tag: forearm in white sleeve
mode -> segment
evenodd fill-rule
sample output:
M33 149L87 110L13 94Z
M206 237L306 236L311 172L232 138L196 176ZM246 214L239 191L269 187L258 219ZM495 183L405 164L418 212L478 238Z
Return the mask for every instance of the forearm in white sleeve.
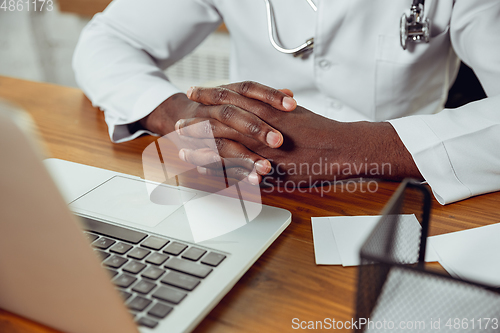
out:
M220 25L222 18L208 0L154 0L146 1L124 0L116 0L101 14L97 14L85 28L82 33L73 58L73 66L78 84L93 103L105 112L105 118L109 128L110 139L114 142L123 142L134 138L146 132L141 130L131 134L128 125L141 119L150 113L160 104L172 95L180 91L168 81L163 70L193 50L203 39Z
M390 121L412 156L422 175L429 184L437 200L442 204L446 204L481 194L500 190L500 11L500 0L456 0L450 25L450 34L453 47L458 56L473 69L480 81L488 97L480 101L474 102L453 110L445 110L435 115L413 116Z

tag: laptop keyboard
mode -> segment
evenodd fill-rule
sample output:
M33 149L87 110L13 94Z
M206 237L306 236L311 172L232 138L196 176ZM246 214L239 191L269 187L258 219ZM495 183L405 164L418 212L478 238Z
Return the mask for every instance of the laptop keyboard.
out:
M149 235L145 233L116 226L87 218L81 217L86 235L95 251L100 257L103 265L108 270L113 282L118 289L129 310L134 317L138 325L154 328L159 322L175 310L175 306L181 303L192 291L196 289L211 272L226 258L224 254L190 244L166 238Z

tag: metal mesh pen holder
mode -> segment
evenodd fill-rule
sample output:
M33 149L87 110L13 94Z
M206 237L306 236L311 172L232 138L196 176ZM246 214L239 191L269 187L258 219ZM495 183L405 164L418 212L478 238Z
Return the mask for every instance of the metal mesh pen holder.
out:
M359 268L356 314L356 325L352 325L355 332L402 332L406 331L423 332L500 332L500 292L481 284L461 280L426 270L424 266L426 245L429 224L431 197L427 187L407 178L398 188L384 209L380 220L363 245L360 252L361 264ZM403 208L409 208L414 212L419 211L420 227L408 222L408 215L401 215Z

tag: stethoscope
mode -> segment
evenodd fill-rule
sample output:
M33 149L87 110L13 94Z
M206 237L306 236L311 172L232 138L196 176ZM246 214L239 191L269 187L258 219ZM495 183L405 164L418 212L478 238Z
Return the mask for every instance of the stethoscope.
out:
M424 16L424 6L425 0L413 0L413 3L410 9L410 15L408 18L405 12L400 19L400 40L401 46L405 51L409 42L419 43L422 42L429 43L430 37L430 20Z
M425 0L414 0L410 8L410 15L408 16L404 12L400 21L400 39L401 47L406 50L409 42L418 43L423 42L428 43L430 34L430 20L424 17L424 6ZM304 43L295 48L289 49L284 48L277 43L274 37L277 34L274 20L273 11L270 0L264 0L266 4L268 29L269 39L273 47L280 52L287 54L291 54L295 57L301 57L313 51L314 45L314 37L310 38ZM317 8L312 0L306 0L313 10L317 12Z

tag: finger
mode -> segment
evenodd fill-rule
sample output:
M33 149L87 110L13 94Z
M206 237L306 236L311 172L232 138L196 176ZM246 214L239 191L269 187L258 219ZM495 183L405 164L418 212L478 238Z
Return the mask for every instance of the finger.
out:
M223 164L222 159L218 153L209 148L203 148L199 149L183 149L179 150L179 158L185 162L198 166L203 166L207 168L216 169L223 169Z
M260 101L282 111L291 111L295 109L297 105L296 101L291 97L285 93L273 88L268 87L258 83L249 81L239 83L235 83L214 88L191 87L187 92L187 96L192 100L208 105L231 104L243 107L243 105L239 105L237 101L241 101L241 96ZM237 94L229 93L233 92Z
M218 138L214 140L217 148L217 152L208 148L204 148L195 150L189 149L181 149L178 156L184 161L195 165L213 169L220 169L223 162L225 166L230 168L236 166L251 170L255 169L258 174L265 175L269 173L272 169L271 164L267 159L263 159L260 155L255 154L239 143L225 139ZM221 161L221 157L225 158Z
M251 170L252 168L252 164L242 160L236 159L224 159L217 153L217 148L211 149L204 147L206 148L190 149L186 149L184 148L179 151L179 158L185 162L198 166L215 170L219 170L225 167L229 168L232 167L245 167Z
M251 162L243 160L236 159L226 160L222 158L217 152L210 149L205 148L190 150L192 149L182 149L179 153L179 157L184 161L191 164L214 170L221 170L225 167L229 168L232 167L241 167L252 171L253 165Z
M277 148L281 146L283 142L283 137L281 133L269 125L257 116L238 107L230 104L225 105L207 106L200 105L197 111L197 117L190 120L184 119L177 122L175 126L181 133L186 125L199 123L195 118L205 118L203 119L212 118L225 125L248 137L256 140L272 148ZM225 133L220 137L227 137L238 141L242 138L235 133L226 128L220 127L218 123L210 120L210 125L203 126L199 125L199 132L212 130L212 131L221 129L219 135Z
M228 139L239 143L251 150L262 145L261 143L252 138L246 136L230 127L227 126L212 118L193 118L189 119L183 119L177 122L175 126L176 132L183 144L180 148L196 149L205 148L210 148L216 152L220 152L216 144L222 142L219 140L214 140L219 138Z
M277 111L277 109L261 101L244 96L224 86L214 87L209 88L199 87L193 87L188 90L188 97L194 101L209 106L223 105L228 104L236 106L244 110L252 113L263 119L268 119L268 117L274 116ZM200 112L199 108L195 111Z
M263 158L259 155L247 149L246 147L239 143L231 140L221 139L216 139L215 141L217 146L218 152L221 157L223 157L225 162L232 162L231 165L239 165L249 170L255 169L258 174L265 175L269 173L272 169L271 164L268 160Z
M250 184L257 185L262 181L262 177L254 171L250 171L246 169L237 167L233 168L226 168L224 171L220 170L215 170L202 167L197 167L197 169L200 174L214 176L222 177L226 177L230 179L234 179L239 181L242 180L249 182ZM232 183L228 182L231 187Z
M214 146L207 145L206 139L202 138L197 138L188 136L184 136L178 133L180 132L176 130L175 135L176 136L170 135L169 139L171 140L175 140L175 144L178 149L196 149L207 148L211 148Z
M199 138L182 135L178 135L178 131L176 131L175 144L179 150L184 149L189 149L193 150L205 148L209 148L215 152L218 152L214 137L210 136L206 138ZM250 147L255 147L256 142L259 146L260 144L255 141L249 142L249 138L246 143ZM240 134L242 137L246 138L246 137ZM168 139L174 139L172 137Z
M244 143L248 138L244 135L233 128L228 126L213 118L191 118L189 119L180 119L175 125L175 129L178 135L183 137L202 138L213 138L217 137L221 138L225 138Z
M294 95L294 94L290 89L284 88L286 89L280 89L278 90L284 93L290 97L293 97Z
M224 86L242 95L250 98L259 100L276 108L280 110L287 111L291 111L295 109L297 105L296 101L291 97L287 94L281 91L261 84L256 82L250 81L242 81L244 82L234 83Z

